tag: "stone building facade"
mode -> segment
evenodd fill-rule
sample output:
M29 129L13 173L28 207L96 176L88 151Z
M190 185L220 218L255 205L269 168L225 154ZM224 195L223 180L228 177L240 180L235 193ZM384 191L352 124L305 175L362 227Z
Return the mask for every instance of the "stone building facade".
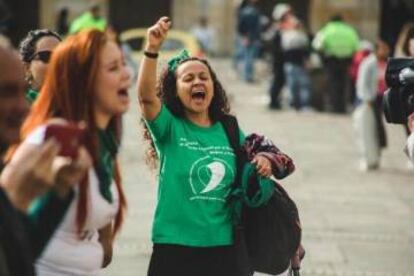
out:
M122 30L135 27L146 27L162 14L171 15L174 29L190 30L201 16L206 16L212 26L216 29L218 53L222 55L230 55L234 47L236 19L236 8L242 0L154 0L150 1L134 0L93 0L101 4L108 17L118 22ZM346 21L355 27L362 38L374 41L381 32L380 28L385 25L382 21L384 10L384 3L391 0L285 0L281 1L271 0L259 0L259 4L263 13L269 16L275 4L281 2L290 3L307 25L310 32L315 33L334 14L339 13L343 15ZM70 6L72 18L84 10L92 0L38 0L39 4L39 26L50 28L54 26L57 11L64 6ZM394 0L391 2L404 5L412 0Z

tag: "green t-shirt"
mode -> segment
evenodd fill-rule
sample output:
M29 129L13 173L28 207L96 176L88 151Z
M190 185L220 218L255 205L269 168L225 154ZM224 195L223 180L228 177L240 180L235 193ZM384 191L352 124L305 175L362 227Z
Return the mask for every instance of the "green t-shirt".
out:
M155 120L146 122L151 133L160 161L158 200L153 224L152 239L154 243L178 244L188 246L207 247L212 246L229 245L233 243L231 211L227 204L226 200L235 177L235 155L229 143L222 124L218 122L209 127L200 127L186 119L173 116L169 110L163 105L160 113ZM244 134L240 131L240 141L244 141Z

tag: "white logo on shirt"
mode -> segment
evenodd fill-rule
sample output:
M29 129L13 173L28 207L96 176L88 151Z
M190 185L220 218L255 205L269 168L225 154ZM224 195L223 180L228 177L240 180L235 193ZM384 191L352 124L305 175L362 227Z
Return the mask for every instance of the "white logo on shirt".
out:
M212 200L225 201L226 198L230 190L230 184L225 181L225 179L234 179L234 173L231 167L224 160L207 156L196 161L191 167L189 175L189 181L194 195L189 199L193 200L197 199L206 200ZM226 174L229 174L230 178L225 178Z
M215 189L221 182L225 175L225 167L221 162L215 161L206 166L206 167L210 169L211 173L211 177L210 180L203 191L200 193L206 193L211 191Z

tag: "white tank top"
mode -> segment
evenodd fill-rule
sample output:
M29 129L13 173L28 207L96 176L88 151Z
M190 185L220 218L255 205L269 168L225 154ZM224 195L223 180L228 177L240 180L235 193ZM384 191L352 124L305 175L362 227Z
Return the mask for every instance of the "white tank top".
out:
M99 182L95 172L92 168L89 172L89 183L87 207L88 213L84 227L80 238L77 233L76 216L78 201L78 187L75 188L75 196L62 221L42 254L41 258L36 261L36 272L38 276L81 275L99 275L102 266L103 258L103 249L98 240L98 229L102 228L113 221L119 208L119 195L114 180L110 187L113 197L112 204L103 198L99 190ZM43 141L45 130L43 125L30 134L24 143L39 144Z

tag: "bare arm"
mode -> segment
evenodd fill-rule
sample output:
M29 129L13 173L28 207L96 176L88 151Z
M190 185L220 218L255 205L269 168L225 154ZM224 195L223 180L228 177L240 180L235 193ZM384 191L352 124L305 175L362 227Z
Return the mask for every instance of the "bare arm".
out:
M17 150L9 164L4 169L0 176L0 182L13 205L24 213L32 201L49 190L53 190L61 199L65 199L72 189L73 186L79 183L93 163L87 151L84 147L80 147L77 159L71 161L67 158L59 157L58 154L60 147L59 142L52 138L40 144L22 143Z
M414 161L414 113L412 114L410 114L407 119L407 125L411 133L407 139L406 145L405 147L405 151L408 156L413 163Z
M99 230L99 241L101 244L103 248L104 253L104 257L102 265L103 268L107 267L111 262L112 261L113 249L113 230L112 223L109 223L109 224Z
M161 102L157 95L156 88L157 74L157 59L153 58L147 58L145 54L140 66L137 83L138 97L139 102L142 112L143 117L148 120L154 120L161 110ZM158 53L159 50L163 42L166 37L171 24L169 21L168 17L163 17L158 20L158 22L147 30L147 44L145 50L151 53Z

